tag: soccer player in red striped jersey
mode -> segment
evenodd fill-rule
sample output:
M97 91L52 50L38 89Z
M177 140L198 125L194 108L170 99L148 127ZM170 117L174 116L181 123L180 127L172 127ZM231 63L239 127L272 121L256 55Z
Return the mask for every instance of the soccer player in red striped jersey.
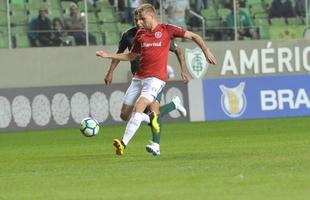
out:
M97 51L96 55L103 58L120 60L125 61L130 61L140 56L140 65L134 77L138 85L140 85L140 90L136 92L140 94L136 102L130 119L127 124L125 132L122 140L115 139L113 144L116 149L116 155L122 155L125 148L140 126L142 119L142 114L146 107L152 103L165 85L165 82L167 78L167 63L170 44L172 38L177 37L187 38L194 41L202 50L207 60L211 64L218 64L214 56L210 51L201 37L194 33L170 24L159 23L157 20L155 8L150 4L142 4L137 9L139 16L138 23L142 24L143 28L138 30L137 34L136 34L133 46L129 53L115 54L111 54L104 51ZM159 144L154 144L147 150L151 152L159 150ZM182 78L185 79L185 78L182 74Z

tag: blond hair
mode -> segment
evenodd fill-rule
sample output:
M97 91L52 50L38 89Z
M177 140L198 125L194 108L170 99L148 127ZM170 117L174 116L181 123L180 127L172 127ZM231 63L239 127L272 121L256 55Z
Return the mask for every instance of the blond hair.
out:
M146 3L145 4L141 4L139 7L138 5L137 12L140 14L145 11L148 12L153 13L155 17L156 13L156 10L153 5Z

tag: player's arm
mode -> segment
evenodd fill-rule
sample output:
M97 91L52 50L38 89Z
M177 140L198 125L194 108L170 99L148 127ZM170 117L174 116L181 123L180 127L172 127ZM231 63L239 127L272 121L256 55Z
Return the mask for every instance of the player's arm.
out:
M188 82L190 79L190 77L186 69L186 66L184 53L183 49L177 46L176 47L174 52L177 58L180 65L181 75L181 76L184 81L184 82Z
M141 46L140 45L136 40L136 37L135 40L130 52L128 53L112 54L102 50L98 51L96 51L96 56L101 57L107 59L113 59L121 61L132 61L138 57L139 55Z
M105 51L101 50L100 51L96 51L96 56L101 57L107 59L113 59L121 61L132 61L137 58L139 54L133 52L125 53L115 54L117 53L109 53Z
M113 77L113 73L115 69L118 65L120 61L115 59L112 59L110 66L106 74L104 80L106 85L107 84L111 84L112 82Z
M115 69L118 65L120 61L115 59L112 59L111 63L109 67L105 76L104 80L106 84L111 84L112 82L113 77L113 73ZM118 49L116 53L123 53L126 49L128 45L127 42L126 38L126 34L125 32L122 36L120 41L119 42Z
M213 54L211 52L206 45L203 39L197 34L190 31L186 31L183 37L194 41L202 50L207 60L210 64L217 64L217 61Z
M130 44L129 45L130 32L128 32L132 30L133 29L129 29L129 30L123 33L120 41L119 42L118 47L117 54L124 53L127 48L129 48ZM107 84L111 84L112 82L113 77L113 73L115 69L118 65L120 61L121 60L113 59L112 60L110 66L108 70L104 79L105 83Z
M128 53L118 53L114 54L108 53L102 50L98 51L96 51L96 56L101 57L107 59L117 60L120 61L132 61L136 59L140 54L140 46L135 37L134 43L132 47L130 52ZM116 61L115 62L114 64L116 64Z
M129 59L130 60L132 55L133 58L135 56L134 53L130 53L124 54L125 53L117 54L119 53L113 54L117 56L115 58L111 57L104 57L110 55L103 51L97 51L96 54L99 57L105 58L109 58L112 59L110 66L105 76L104 80L106 84L111 84L112 82L113 77L113 73L115 69L119 63L121 59L125 60ZM125 55L120 55L123 54ZM118 58L120 59L117 59Z

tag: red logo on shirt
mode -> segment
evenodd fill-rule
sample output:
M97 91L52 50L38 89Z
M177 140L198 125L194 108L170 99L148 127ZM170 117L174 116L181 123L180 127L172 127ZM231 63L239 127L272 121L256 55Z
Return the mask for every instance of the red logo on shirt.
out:
M155 32L155 38L159 39L160 38L162 37L162 33L160 32Z

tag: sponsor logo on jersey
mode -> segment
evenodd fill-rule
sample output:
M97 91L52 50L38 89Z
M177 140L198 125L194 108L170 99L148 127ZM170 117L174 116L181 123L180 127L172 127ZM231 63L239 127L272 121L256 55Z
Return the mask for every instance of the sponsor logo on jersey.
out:
M142 43L142 47L158 47L162 46L161 40L160 42L146 43L147 42Z

